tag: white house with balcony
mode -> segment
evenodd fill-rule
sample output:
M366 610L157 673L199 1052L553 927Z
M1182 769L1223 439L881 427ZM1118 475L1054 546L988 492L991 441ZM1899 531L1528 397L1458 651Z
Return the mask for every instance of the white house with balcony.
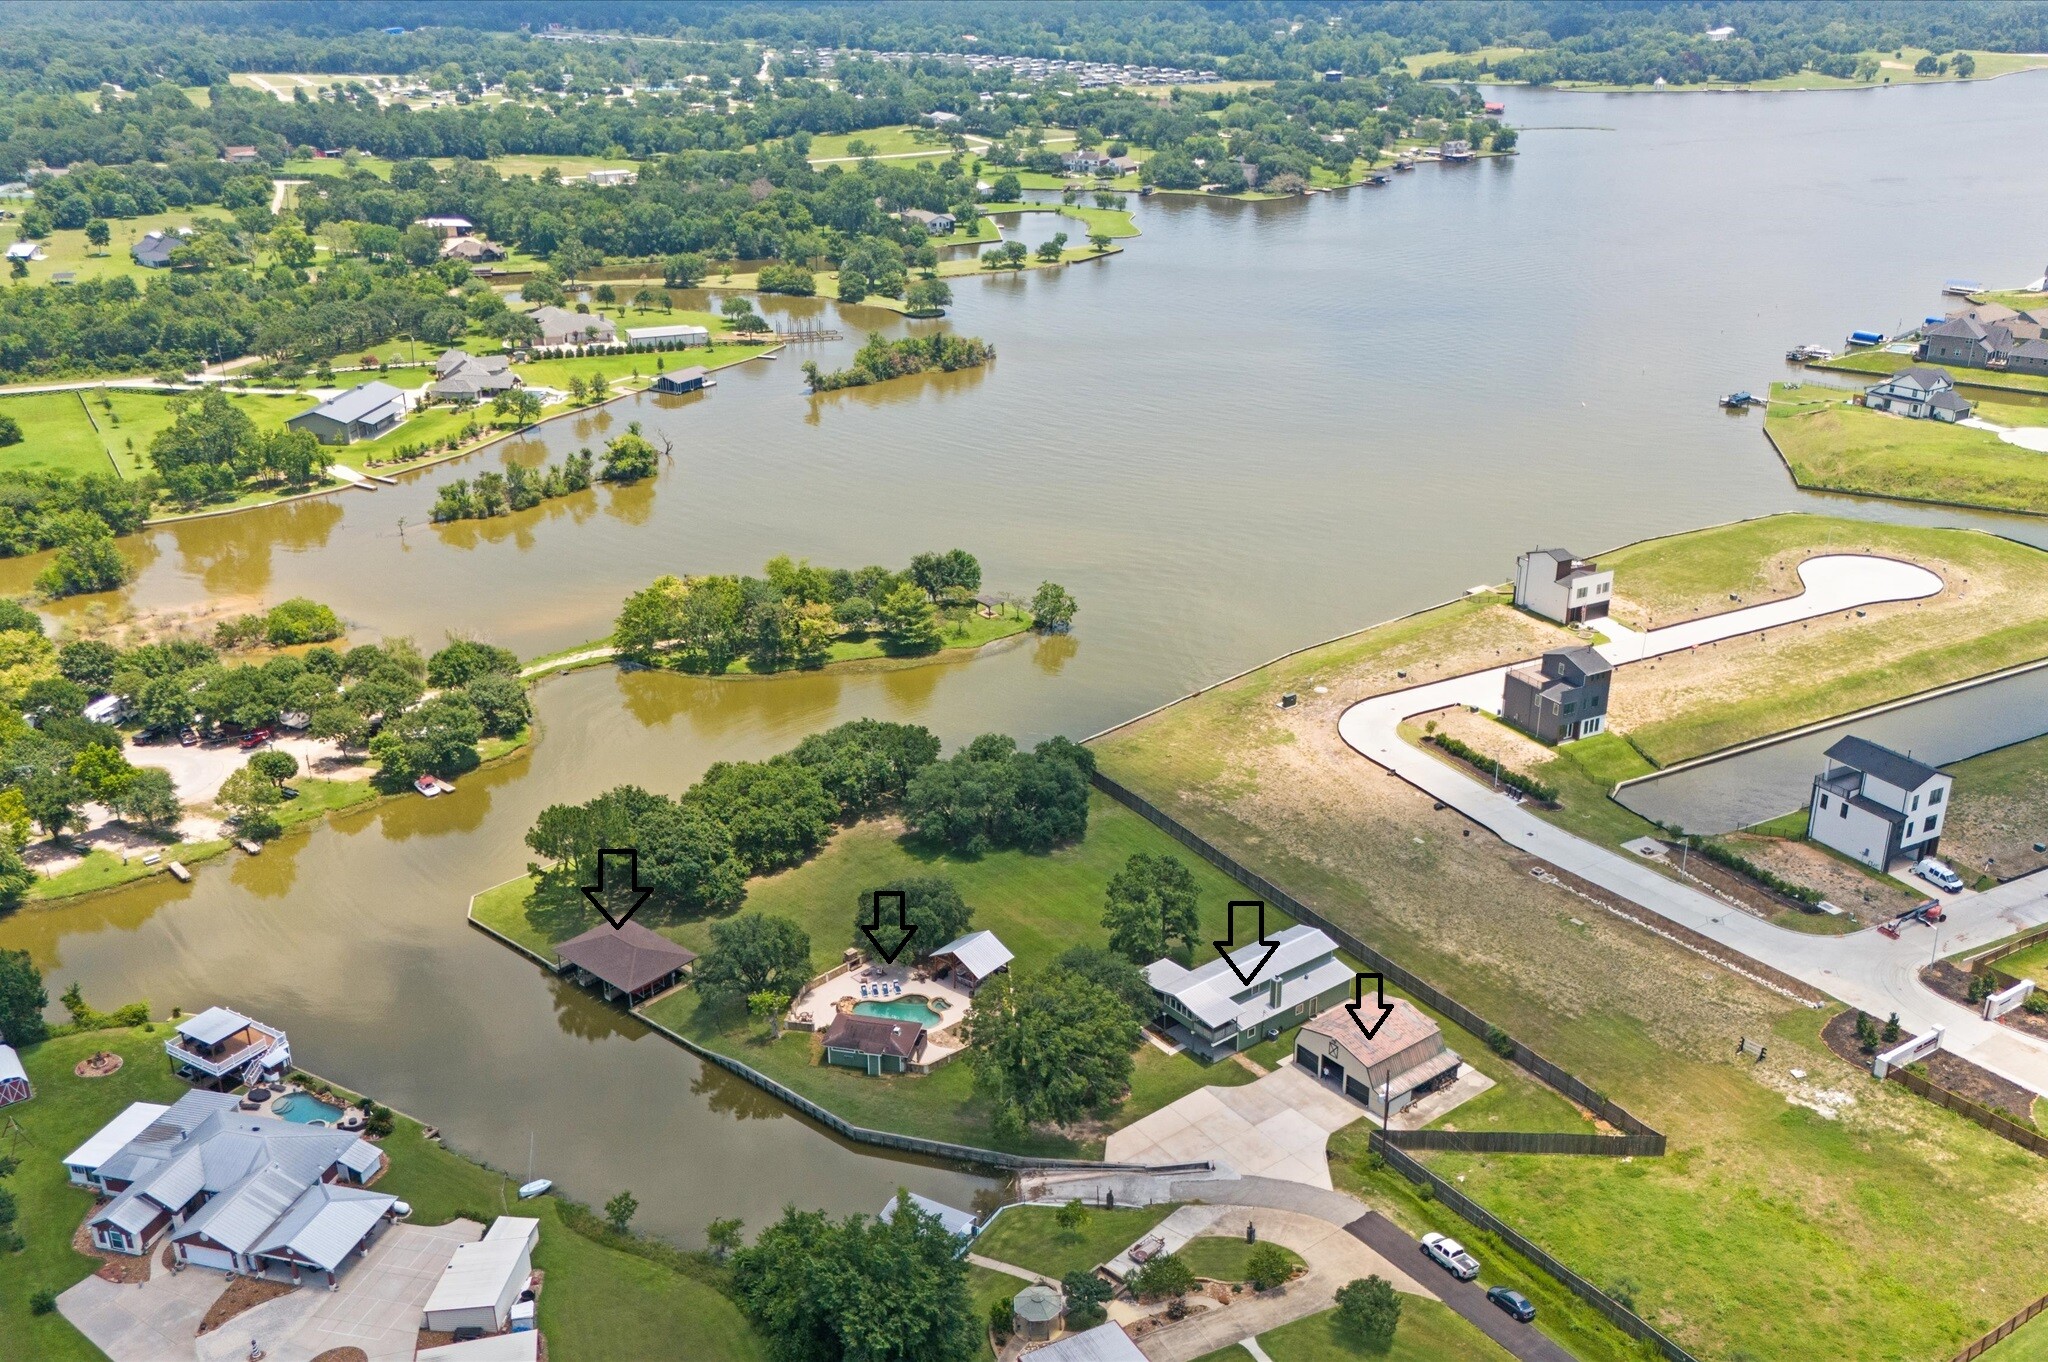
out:
M1915 859L1935 855L1953 784L1951 777L1926 764L1865 739L1849 735L1826 750L1827 767L1814 781L1809 813L1809 838L1882 872L1901 856Z
M1159 1001L1160 1013L1170 1035L1203 1055L1245 1049L1309 1019L1349 996L1355 972L1337 957L1337 944L1318 928L1298 924L1278 933L1273 947L1257 941L1191 970L1165 957L1146 967L1146 977Z
M1562 624L1574 624L1607 616L1612 603L1614 572L1601 570L1595 561L1577 559L1569 550L1538 548L1518 556L1513 604Z
M217 1006L179 1022L174 1036L164 1043L175 1073L201 1086L226 1090L245 1082L253 1084L278 1075L292 1064L287 1033L253 1020L233 1010Z

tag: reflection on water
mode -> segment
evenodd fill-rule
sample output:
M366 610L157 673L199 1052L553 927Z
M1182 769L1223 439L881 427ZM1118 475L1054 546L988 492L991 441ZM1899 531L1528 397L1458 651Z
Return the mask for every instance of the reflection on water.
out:
M1058 676L1077 651L1080 643L1070 634L1047 634L1039 636L1032 650L1032 661L1039 670L1049 676Z

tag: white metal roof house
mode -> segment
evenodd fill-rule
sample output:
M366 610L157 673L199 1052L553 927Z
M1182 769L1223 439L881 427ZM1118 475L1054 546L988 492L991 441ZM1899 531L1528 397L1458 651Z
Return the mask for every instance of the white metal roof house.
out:
M407 408L406 397L398 388L380 381L370 381L345 391L314 408L289 418L287 424L296 429L309 430L322 444L341 445L377 437L396 427L403 418Z
M532 1329L483 1337L421 1350L415 1354L415 1362L538 1362L540 1335Z
M5 250L5 258L9 260L38 261L44 258L44 254L39 243L29 240L19 240L8 245Z
M993 932L984 929L967 934L939 947L929 959L943 971L950 970L956 982L969 989L976 987L997 972L1006 968L1014 955Z
M106 1250L140 1257L167 1231L180 1262L232 1272L301 1280L307 1269L325 1275L329 1286L390 1216L396 1198L361 1187L384 1167L384 1153L350 1132L241 1112L233 1095L194 1090L168 1108L154 1108L147 1125L134 1131L143 1103L130 1108L65 1160L74 1178L112 1197L88 1221L94 1244ZM110 1155L102 1151L129 1130L134 1130Z
M1462 1066L1461 1056L1447 1047L1437 1024L1406 999L1389 999L1392 1010L1369 1038L1346 1007L1340 1003L1304 1025L1295 1039L1295 1067L1361 1101L1383 1118L1403 1110L1419 1097L1455 1083Z
M1146 1362L1145 1356L1118 1323L1111 1321L1091 1329L1069 1335L1034 1351L1031 1355L1036 1362Z
M899 1207L907 1203L916 1209L937 1218L947 1231L964 1242L973 1238L980 1228L973 1214L920 1195L903 1191L883 1207L880 1218L893 1219Z
M1147 979L1159 999L1164 1019L1199 1052L1241 1050L1319 1013L1348 996L1355 972L1336 957L1337 945L1320 929L1298 924L1279 933L1270 959L1261 964L1269 947L1255 942L1232 952L1229 963L1219 957L1192 971L1165 957L1146 967ZM1239 978L1258 970L1248 985Z
M178 1022L175 1036L165 1041L165 1049L178 1075L203 1085L232 1087L243 1081L257 1082L265 1073L274 1074L291 1065L289 1043L285 1031L254 1021L234 1010L217 1006Z
M101 1166L144 1130L152 1125L171 1108L163 1104L135 1102L63 1159L73 1185L96 1185L95 1177Z
M458 1246L425 1305L423 1329L446 1332L471 1327L493 1332L505 1329L512 1307L532 1276L531 1255L538 1242L539 1221L533 1218L502 1216L495 1220L481 1239Z
M673 343L685 346L710 345L710 333L706 327L684 324L675 324L627 329L625 333L628 343L634 345L649 345L663 343Z
M1953 779L1935 768L1865 739L1848 735L1825 751L1828 766L1814 781L1809 810L1809 838L1883 872L1902 854L1916 859L1935 855Z

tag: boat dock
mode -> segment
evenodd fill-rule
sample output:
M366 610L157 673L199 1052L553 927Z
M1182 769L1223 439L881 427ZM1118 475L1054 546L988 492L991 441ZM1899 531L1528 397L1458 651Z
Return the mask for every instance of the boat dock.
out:
M170 861L167 867L170 874L182 883L190 883L193 877L192 873L179 861Z

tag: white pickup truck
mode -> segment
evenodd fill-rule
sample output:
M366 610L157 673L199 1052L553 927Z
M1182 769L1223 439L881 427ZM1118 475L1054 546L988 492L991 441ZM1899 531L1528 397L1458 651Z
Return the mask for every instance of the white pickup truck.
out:
M1468 1281L1476 1277L1480 1270L1480 1265L1458 1241L1432 1231L1420 1240L1422 1251L1458 1279Z

